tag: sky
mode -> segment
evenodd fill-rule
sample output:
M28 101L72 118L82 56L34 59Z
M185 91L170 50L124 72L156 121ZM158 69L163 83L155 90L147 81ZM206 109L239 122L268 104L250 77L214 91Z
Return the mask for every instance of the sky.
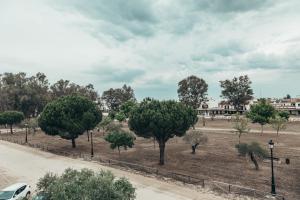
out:
M213 99L220 99L221 91L219 81L247 74L253 82L252 86L256 97L282 97L289 93L293 98L300 94L300 0L294 0L137 0L25 0L0 0L0 73L9 72L26 72L29 76L41 71L48 76L50 82L53 83L62 78L80 84L92 83L100 94L111 87L115 88L127 84L134 88L136 97L140 100L146 97L153 97L159 99L178 99L177 92L178 82L189 75L195 75L204 79L209 85L208 96Z

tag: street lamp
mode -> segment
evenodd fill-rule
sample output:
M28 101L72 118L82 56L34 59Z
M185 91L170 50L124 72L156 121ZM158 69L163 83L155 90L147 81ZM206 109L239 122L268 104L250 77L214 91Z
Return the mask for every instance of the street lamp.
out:
M28 132L28 125L29 124L25 123L26 133L25 139L25 143L28 143L28 136L27 138Z
M95 156L94 155L93 142L93 131L90 131L91 141L91 157Z
M272 181L271 188L271 193L274 197L276 194L275 182L274 173L273 158L273 153L274 143L271 139L268 144L269 144L269 146L271 154L271 174L272 172L271 176L272 174L271 181Z

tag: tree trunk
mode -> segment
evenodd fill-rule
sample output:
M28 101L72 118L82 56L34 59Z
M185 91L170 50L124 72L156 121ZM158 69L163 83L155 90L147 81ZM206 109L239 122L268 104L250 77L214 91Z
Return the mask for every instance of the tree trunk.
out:
M72 148L76 148L75 138L72 138Z
M10 124L10 131L12 135L13 133L13 128L12 130L13 126L14 125Z
M196 145L192 145L192 154L195 154L196 153L196 149L199 144L194 144Z
M155 137L153 137L154 150L155 148L156 150L156 144Z
M276 136L277 144L278 144L279 133L279 129L277 129L277 138Z
M261 135L263 135L264 127L264 125L261 125Z
M117 149L118 147L119 158L120 156L120 147L118 145Z
M89 134L88 130L86 130L88 140L89 142Z
M159 163L160 165L164 165L164 158L165 146L165 142L160 141L159 143L160 155L160 159Z
M259 166L257 160L256 160L254 155L253 152L250 152L249 154L252 162L254 163L256 171L257 170L259 170Z
M240 140L241 134L239 133L238 137L239 135L239 139L238 143L240 146Z

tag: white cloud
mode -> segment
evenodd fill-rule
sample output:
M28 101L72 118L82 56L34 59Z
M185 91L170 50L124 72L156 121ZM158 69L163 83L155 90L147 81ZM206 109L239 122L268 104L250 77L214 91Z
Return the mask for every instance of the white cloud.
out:
M4 0L0 2L0 72L11 71L24 71L30 73L41 71L47 74L52 82L58 79L62 78L85 84L91 82L101 91L107 88L121 86L125 81L138 90L137 97L153 96L157 94L157 98L177 98L176 89L178 81L188 75L193 74L200 76L207 80L210 86L209 95L219 97L218 83L219 79L231 78L235 75L249 74L254 83L255 91L270 84L276 86L290 75L300 74L300 37L300 28L297 23L300 19L300 4L298 0L280 1L229 1L226 5L218 1L202 1L186 0L168 1L164 0L148 1L118 1L114 2L105 0L97 1L46 1L30 0L26 1ZM298 91L296 87L286 89L285 93L296 95ZM274 89L267 94L274 95L282 95Z

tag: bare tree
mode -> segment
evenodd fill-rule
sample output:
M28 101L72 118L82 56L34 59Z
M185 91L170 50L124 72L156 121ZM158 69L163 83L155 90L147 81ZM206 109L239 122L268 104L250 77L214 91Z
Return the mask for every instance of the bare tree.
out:
M250 130L250 128L248 124L248 119L243 117L238 114L237 113L233 120L233 127L238 135L239 143L237 144L240 144L240 139L243 133L248 133Z

